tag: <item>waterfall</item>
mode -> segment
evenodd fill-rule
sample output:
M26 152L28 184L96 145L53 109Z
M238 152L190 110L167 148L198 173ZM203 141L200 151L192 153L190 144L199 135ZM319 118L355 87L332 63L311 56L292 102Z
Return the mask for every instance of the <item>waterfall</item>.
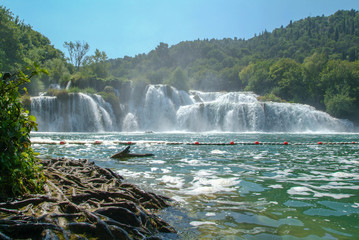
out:
M31 113L36 116L40 131L84 131L88 132L109 131L189 131L193 132L214 131L244 132L342 132L354 130L353 124L346 120L337 119L308 105L287 103L261 102L257 100L257 95L247 92L207 92L195 91L185 92L166 85L150 85L141 90L130 87L126 94L126 99L121 98L121 106L114 106L104 101L99 95L90 95L81 93L71 94L66 98L43 96L31 98ZM112 107L116 107L121 116L116 118Z
M46 96L32 97L31 100L31 113L36 117L39 131L79 132L88 132L111 131L115 131L115 118L110 104L104 101L100 96L94 95L89 95L81 93L70 94L68 96L59 98Z
M70 79L66 85L66 88L64 89L69 90L70 89L72 82Z

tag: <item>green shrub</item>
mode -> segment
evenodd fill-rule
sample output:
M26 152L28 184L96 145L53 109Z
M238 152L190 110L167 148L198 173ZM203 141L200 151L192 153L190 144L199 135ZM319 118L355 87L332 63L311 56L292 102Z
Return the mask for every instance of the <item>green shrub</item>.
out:
M349 96L348 90L344 90L340 93L335 94L330 91L329 91L325 94L324 101L326 109L327 112L331 115L335 117L342 118L346 118L350 116L355 114L356 109L354 104L356 99L352 97Z
M88 94L96 94L96 90L94 88L88 87L86 88L82 91Z
M81 92L81 89L78 87L71 87L67 90L66 91L73 93L77 93Z
M29 94L25 94L27 95L23 95L21 98L21 103L25 110L26 110L30 111L31 109L31 98Z
M105 85L104 92L109 93L110 93L114 92L114 88L111 86L106 86Z
M57 90L55 93L55 95L58 99L63 100L68 99L69 93L69 91L64 89L60 89L62 90Z
M105 101L110 103L113 107L114 108L119 108L120 104L120 100L119 99L115 93L116 92L100 92L99 95L101 95Z
M285 102L284 100L279 97L278 98L275 94L271 93L268 93L270 94L267 94L263 96L259 96L257 97L258 101L266 102L270 101L275 102Z
M36 117L29 115L29 111L25 111L21 104L20 99L19 87L26 83L30 82L31 76L42 70L36 69L29 77L21 72L11 75L7 73L3 76L0 74L0 95L0 157L0 198L6 198L31 193L35 193L40 192L44 181L44 177L40 170L38 159L35 158L36 155L31 147L30 136L30 131L33 129L37 130Z
M119 98L116 94L113 87L109 86L106 86L103 91L98 94L101 95L104 100L112 105L112 108L116 117L118 117L121 115L120 106L120 102Z
M51 96L55 96L60 99L67 99L70 92L76 92L76 89L72 88L69 89L71 90L62 89L58 90L60 89L49 89L46 94L46 95ZM78 92L80 91L78 88Z

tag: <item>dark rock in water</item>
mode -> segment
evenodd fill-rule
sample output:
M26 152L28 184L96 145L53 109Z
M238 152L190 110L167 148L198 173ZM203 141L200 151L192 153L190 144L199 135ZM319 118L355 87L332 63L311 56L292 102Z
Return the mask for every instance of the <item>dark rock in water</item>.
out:
M44 173L47 179L43 195L28 196L8 202L0 202L0 239L85 239L89 238L104 239L158 239L154 236L160 232L176 232L173 228L155 214L158 209L168 206L168 198L152 193L144 191L132 184L123 183L123 178L109 169L100 168L87 160L73 160L56 158L42 161Z

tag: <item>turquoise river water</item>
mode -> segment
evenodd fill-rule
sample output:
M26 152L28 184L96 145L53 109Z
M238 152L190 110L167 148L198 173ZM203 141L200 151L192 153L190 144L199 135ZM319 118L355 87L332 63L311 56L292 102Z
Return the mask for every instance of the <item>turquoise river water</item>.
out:
M173 206L160 212L161 216L178 230L178 235L161 235L166 239L359 239L359 134L319 134L257 133L38 133L32 133L33 148L40 153L40 157L51 157L86 158L96 162L99 166L112 168L130 182L138 184L141 188L165 195L174 199ZM137 158L121 161L108 158L126 147L116 141L132 142L131 153L154 153L155 157ZM200 143L226 143L226 145L204 145ZM318 142L327 143L331 142L348 144L318 144ZM60 142L65 140L66 144L47 144ZM228 145L232 140L236 145ZM290 144L284 145L284 140ZM261 144L255 145L256 140ZM93 144L97 140L100 144ZM197 142L201 144L187 144Z

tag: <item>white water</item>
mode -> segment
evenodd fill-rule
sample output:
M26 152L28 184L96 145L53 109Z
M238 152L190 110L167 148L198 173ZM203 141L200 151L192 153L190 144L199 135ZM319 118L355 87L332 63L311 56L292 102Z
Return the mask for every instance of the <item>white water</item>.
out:
M90 96L91 95L81 93L76 94L69 94L69 97L65 99L58 99L57 97L41 96L31 98L31 114L36 115L39 131L60 132L62 131L67 132L88 132L111 131L116 130L115 123L115 119L111 105L103 100L101 96L95 95Z
M40 131L76 131L87 132L110 131L189 131L193 132L216 131L245 132L335 132L352 131L353 127L350 122L337 119L308 105L286 103L258 102L256 94L245 92L208 92L192 91L188 93L165 85L149 85L144 91L141 97L136 99L133 88L128 99L123 100L120 106L114 106L120 108L121 116L114 116L113 106L105 102L99 95L89 95L81 93L69 95L68 99L61 99L43 96L32 98L31 113L36 116Z

